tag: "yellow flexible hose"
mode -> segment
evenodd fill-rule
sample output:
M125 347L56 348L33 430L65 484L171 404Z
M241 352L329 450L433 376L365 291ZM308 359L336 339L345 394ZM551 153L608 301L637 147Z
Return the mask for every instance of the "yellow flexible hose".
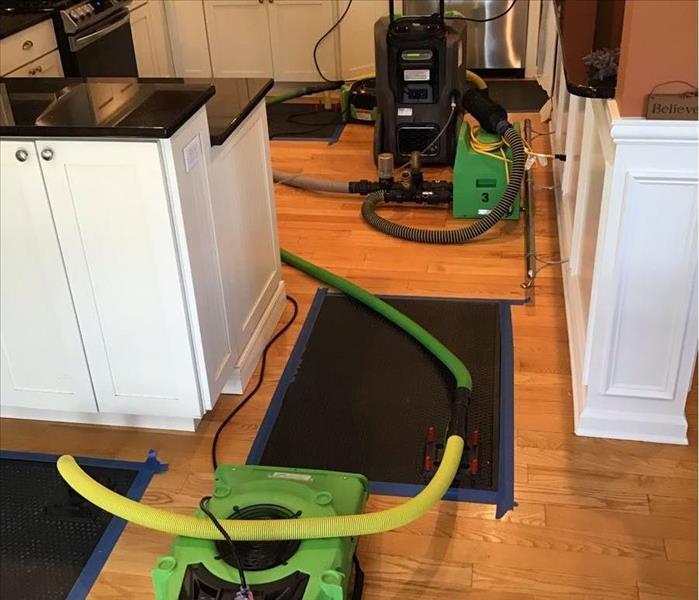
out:
M384 532L403 526L417 519L439 501L452 483L460 464L465 440L454 434L448 438L443 459L433 478L421 492L403 504L378 512L355 515L274 520L220 520L221 524L234 541L258 541L308 539L356 536ZM106 511L133 523L169 534L212 540L224 538L208 519L174 513L137 502L120 495L103 486L85 473L72 456L64 455L58 459L57 465L60 475L79 494L92 503Z
M475 73L469 70L465 70L465 74L466 80L474 85L479 89L484 90L482 89L487 89L487 85L485 81L479 76Z

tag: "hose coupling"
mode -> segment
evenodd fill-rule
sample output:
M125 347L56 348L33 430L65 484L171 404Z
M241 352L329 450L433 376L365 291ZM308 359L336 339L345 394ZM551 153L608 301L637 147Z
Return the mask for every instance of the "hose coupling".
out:
M371 193L385 189L385 185L380 182L365 180L367 179L361 179L363 180L349 182L348 191L352 194L367 195Z
M464 387L457 387L451 407L451 415L448 429L447 436L455 435L465 439L466 434L468 409L471 399L471 390Z

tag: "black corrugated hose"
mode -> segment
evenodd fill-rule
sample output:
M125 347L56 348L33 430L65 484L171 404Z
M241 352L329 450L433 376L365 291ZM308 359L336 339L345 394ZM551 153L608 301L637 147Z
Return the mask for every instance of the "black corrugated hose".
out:
M382 232L391 236L415 242L438 244L459 244L468 242L487 231L508 214L516 197L519 194L525 170L526 156L524 145L517 131L511 125L502 133L503 138L511 148L512 160L509 181L501 198L491 212L473 224L462 228L442 230L423 229L404 225L392 222L377 214L376 208L383 203L383 192L375 192L368 195L362 206L362 216L368 224Z

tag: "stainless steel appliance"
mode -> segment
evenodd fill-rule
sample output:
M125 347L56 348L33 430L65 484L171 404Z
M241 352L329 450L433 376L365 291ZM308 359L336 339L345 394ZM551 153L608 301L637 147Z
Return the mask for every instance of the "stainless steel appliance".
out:
M522 70L522 75L525 65L529 4L528 0L519 0L505 16L485 23L468 22L466 37L467 42L465 63L469 69L491 69ZM512 0L446 0L445 5L446 11L458 11L465 17L480 19L489 18L501 14L512 4ZM403 0L404 11L406 15L429 14L439 11L439 0Z
M127 6L131 0L88 0L60 10L60 25L62 29L59 41L64 70L67 75L83 76L126 77L138 75L137 67L130 26L130 15Z
M18 13L51 12L57 41L65 77L84 77L91 76L114 77L134 77L138 75L134 48L131 33L128 5L132 0L0 0L0 9L6 13Z

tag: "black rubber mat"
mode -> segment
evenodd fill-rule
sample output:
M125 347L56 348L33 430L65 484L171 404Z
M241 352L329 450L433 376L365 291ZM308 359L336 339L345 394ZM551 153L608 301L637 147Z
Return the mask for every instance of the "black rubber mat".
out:
M18 600L65 600L111 520L111 515L90 505L69 490L57 472L55 462L2 459L0 464L0 598ZM126 494L137 474L136 470L84 467L91 476L120 494Z
M286 102L267 106L269 137L272 139L324 140L333 142L337 140L344 125L339 111L317 111L313 103L296 103Z
M451 374L430 354L405 333L363 305L342 295L328 294L324 298L291 381L281 381L263 428L272 429L260 432L265 448L252 448L251 461L265 465L312 468L363 473L370 481L404 484L424 484L426 479L423 467L427 429L435 425L440 441L448 424L453 381ZM464 489L495 490L498 485L500 380L501 363L500 308L499 302L486 302L398 297L386 300L425 327L461 358L471 371L474 383L468 430L478 429L480 438L476 451L479 464L477 475L460 477L453 487ZM270 418L277 410L276 419Z
M499 103L509 112L538 112L543 106L548 98L546 93L535 80L511 79L488 79L487 82L491 98Z

